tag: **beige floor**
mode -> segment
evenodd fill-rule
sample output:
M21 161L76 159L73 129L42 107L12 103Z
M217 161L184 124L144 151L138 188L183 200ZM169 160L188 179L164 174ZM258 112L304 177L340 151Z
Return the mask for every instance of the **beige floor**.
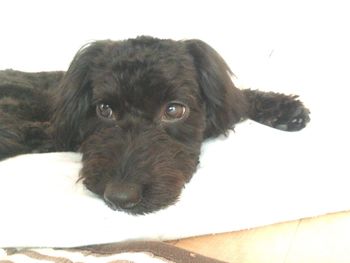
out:
M350 212L343 212L314 218L310 218L253 229L229 233L173 241L172 243L180 247L228 262L251 263L268 263L306 263L318 262L316 263L333 262L340 263L345 262L350 263Z

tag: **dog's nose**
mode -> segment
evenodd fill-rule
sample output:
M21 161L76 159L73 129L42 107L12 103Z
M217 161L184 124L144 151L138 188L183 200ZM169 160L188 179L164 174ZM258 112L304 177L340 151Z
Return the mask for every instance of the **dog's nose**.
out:
M108 184L105 190L104 195L104 199L107 204L114 210L119 209L117 208L126 209L130 209L137 205L141 200L142 196L141 195L141 188L140 186L136 184L124 183L117 183L113 182L113 183Z

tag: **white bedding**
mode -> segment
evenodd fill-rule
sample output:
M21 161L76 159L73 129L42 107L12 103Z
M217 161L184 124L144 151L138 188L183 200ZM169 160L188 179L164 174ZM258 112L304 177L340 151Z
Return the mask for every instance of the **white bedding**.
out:
M144 216L133 216L111 210L101 200L85 190L81 183L76 183L80 166L80 155L73 153L59 153L24 155L0 162L0 247L44 246L49 247L68 247L137 239L166 240L204 234L230 231L350 209L349 169L345 155L336 152L339 148L337 143L345 142L346 134L335 130L333 136L312 123L303 131L290 133L276 130L251 121L247 121L238 125L228 138L220 138L206 142L202 150L200 167L189 184L185 188L178 203L162 211ZM335 140L322 140L324 134Z

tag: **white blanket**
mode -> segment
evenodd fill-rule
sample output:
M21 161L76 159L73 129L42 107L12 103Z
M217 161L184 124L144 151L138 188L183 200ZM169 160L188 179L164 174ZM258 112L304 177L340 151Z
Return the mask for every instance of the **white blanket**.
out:
M339 143L348 146L346 130L336 129L321 129L322 124L316 121L300 132L283 132L249 121L239 124L227 138L222 137L203 144L200 167L181 195L180 201L175 205L155 213L143 216L133 216L111 210L98 198L89 192L77 181L81 155L74 153L59 153L24 155L9 159L0 163L0 247L44 246L49 247L68 247L128 240L160 240L181 238L190 236L231 231L350 209L349 168L346 155L339 152Z

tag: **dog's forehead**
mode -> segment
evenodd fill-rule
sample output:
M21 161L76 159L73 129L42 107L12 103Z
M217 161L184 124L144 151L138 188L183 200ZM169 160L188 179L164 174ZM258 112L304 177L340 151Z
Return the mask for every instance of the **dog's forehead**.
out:
M196 74L192 59L182 44L175 41L162 42L161 40L151 42L137 41L136 40L117 43L109 50L109 56L104 55L104 68L97 68L94 78L94 97L104 98L117 104L125 104L132 105L138 108L151 107L167 101L178 100L183 100L189 103L193 102L199 94L197 86Z

